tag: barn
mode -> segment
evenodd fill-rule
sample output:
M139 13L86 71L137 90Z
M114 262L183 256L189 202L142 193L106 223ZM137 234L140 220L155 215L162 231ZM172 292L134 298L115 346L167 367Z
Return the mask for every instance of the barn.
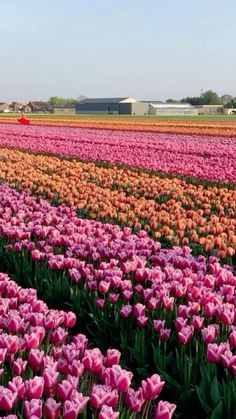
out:
M149 106L149 114L152 115L196 115L198 114L198 110L193 106L189 104L182 104L162 103L150 103Z
M76 104L76 113L83 114L111 114L143 115L148 113L148 104L139 102L133 98L127 97L121 98L87 98L82 100Z

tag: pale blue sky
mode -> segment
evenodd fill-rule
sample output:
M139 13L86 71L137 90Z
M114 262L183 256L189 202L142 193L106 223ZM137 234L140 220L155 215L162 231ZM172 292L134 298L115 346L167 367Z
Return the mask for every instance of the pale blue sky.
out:
M236 56L235 52L236 26L236 0L46 0L0 0L0 101L40 99L46 99L54 95L69 97L77 97L81 94L92 97L101 96L131 96L138 98L165 99L171 97L180 98L188 95L199 95L201 90L214 89L220 94L230 93L236 96Z

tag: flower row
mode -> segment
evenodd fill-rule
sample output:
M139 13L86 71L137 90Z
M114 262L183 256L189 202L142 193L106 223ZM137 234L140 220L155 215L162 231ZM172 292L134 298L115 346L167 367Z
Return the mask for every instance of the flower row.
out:
M161 178L156 175L114 166L108 167L99 167L92 163L74 161L41 155L36 155L16 150L6 149L0 149L0 181L4 182L21 190L25 190L38 196L45 197L54 203L76 206L80 214L94 219L111 220L122 225L127 225L136 231L143 228L154 238L168 241L176 245L182 244L199 245L204 251L209 253L216 252L220 258L234 255L236 247L235 221L236 201L236 190L219 187L195 185L176 178Z
M229 137L205 137L194 135L171 134L122 131L114 131L94 129L80 129L32 126L27 127L11 125L0 125L0 146L28 149L34 151L77 157L84 160L101 161L124 164L131 166L187 176L196 176L201 179L236 183L236 168L235 164L236 143L234 139Z
M44 200L39 201L25 193L19 193L6 186L0 186L0 232L2 237L1 250L3 262L7 263L6 268L17 276L20 281L24 281L24 272L28 272L28 279L51 304L69 304L78 316L79 324L84 324L96 343L107 345L112 341L115 346L123 349L122 358L126 365L135 366L136 371L145 377L158 370L173 391L171 399L178 398L184 389L203 388L202 379L211 364L215 366L214 375L220 396L224 400L223 392L233 388L236 369L236 342L235 327L236 279L229 266L220 266L217 258L211 257L208 261L202 256L195 258L187 247L160 250L160 244L147 237L146 231L142 231L137 235L132 234L129 228L121 229L117 226L78 218L73 207L54 207ZM234 408L232 396L230 392L227 398L229 405L224 407L224 412L230 413Z
M1 369L0 373L2 385L0 387L0 412L12 413L8 418L20 418L23 411L24 419L35 418L58 419L61 413L63 418L70 419L77 418L81 411L86 417L86 411L99 411L98 418L103 419L116 419L122 411L127 411L128 417L132 417L135 412L142 412L144 408L147 415L150 406L150 402L156 399L165 384L156 373L142 382L139 388L135 390L131 388L132 373L121 368L119 364L120 356L119 350L108 349L105 357L98 349L87 349L88 341L84 335L69 336L65 327L73 327L76 319L73 313L53 310L49 310L45 303L37 299L35 290L21 288L5 274L0 274L0 305L1 309L0 356ZM160 401L157 406L155 418L170 418L176 406ZM120 398L120 412L115 411Z
M154 132L162 132L186 134L218 135L236 136L235 123L228 121L221 122L211 121L189 120L165 120L157 118L136 118L134 119L118 117L120 118L114 118L111 116L108 118L102 118L100 115L99 118L92 116L86 118L82 116L75 118L65 117L67 118L58 117L38 116L32 115L30 119L31 124L46 126L77 127L102 129L139 131L143 132L147 131ZM4 118L0 118L0 123L8 123L17 124L18 122L15 116L11 117L4 115Z

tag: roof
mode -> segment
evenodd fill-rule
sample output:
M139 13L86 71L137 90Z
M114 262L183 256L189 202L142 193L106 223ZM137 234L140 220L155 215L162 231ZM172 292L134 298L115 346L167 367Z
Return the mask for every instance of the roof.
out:
M63 105L59 106L52 106L53 109L73 109L76 107L73 105Z
M132 98L127 97L123 97L121 98L89 98L83 99L77 103L80 103L78 104L95 103L119 103L123 101Z
M138 101L144 103L157 104L163 104L164 102L163 101L155 100L145 100L143 99Z
M149 104L155 108L160 109L191 109L195 107L190 104L180 104L164 103L160 104L156 103Z

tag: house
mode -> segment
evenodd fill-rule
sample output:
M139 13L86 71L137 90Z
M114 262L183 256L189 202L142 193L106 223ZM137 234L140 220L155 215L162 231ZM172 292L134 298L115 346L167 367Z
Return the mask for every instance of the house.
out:
M30 106L26 105L24 107L23 105L22 111L26 113L31 113L32 111Z
M148 104L136 101L136 99L128 97L121 97L119 98L87 98L80 101L76 104L76 113L85 114L127 114L131 115L138 114L142 115L148 112Z
M52 108L52 112L55 114L61 115L68 114L75 114L75 107L69 106L60 106L62 107L57 106L59 107L54 107Z
M10 108L8 104L4 102L0 102L0 113L5 113L10 112Z
M157 103L150 103L149 106L149 114L152 115L198 115L198 110L193 106L189 104L179 104L165 103L161 103L155 102Z
M16 102L12 102L10 105L11 111L15 112L19 112L23 109L24 105L24 104L15 101Z
M30 107L32 113L33 112L43 113L46 112L51 112L52 110L52 109L48 102L44 101L31 101L26 105Z

